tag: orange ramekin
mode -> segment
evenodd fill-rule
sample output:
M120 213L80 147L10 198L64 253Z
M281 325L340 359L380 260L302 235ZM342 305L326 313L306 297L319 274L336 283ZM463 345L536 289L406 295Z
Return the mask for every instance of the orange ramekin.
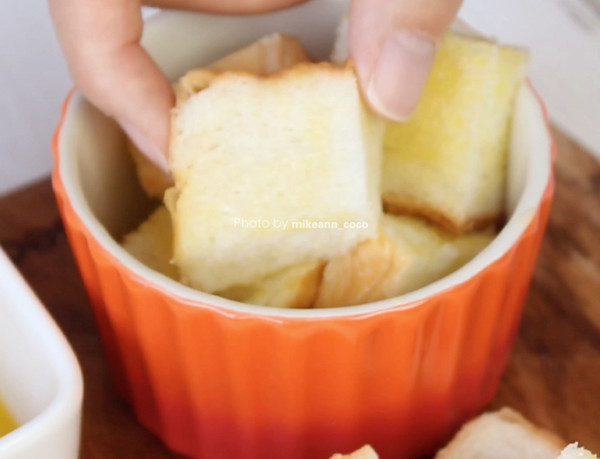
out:
M195 458L326 458L335 452L348 452L369 442L383 458L415 458L434 452L467 420L482 410L495 395L515 337L549 211L553 189L552 164L554 149L543 108L527 85L518 96L512 130L508 201L509 221L495 240L471 262L446 278L407 295L362 306L316 310L284 310L241 304L187 288L145 267L123 250L114 239L133 227L149 209L124 149L124 138L117 126L90 106L77 92L67 98L53 145L56 162L53 183L68 236L90 298L117 390L131 403L140 422L156 434L173 450ZM276 29L300 37L315 56L324 57L344 2L318 0L286 11L254 17L224 17L178 12L162 13L147 26L144 44L171 78Z

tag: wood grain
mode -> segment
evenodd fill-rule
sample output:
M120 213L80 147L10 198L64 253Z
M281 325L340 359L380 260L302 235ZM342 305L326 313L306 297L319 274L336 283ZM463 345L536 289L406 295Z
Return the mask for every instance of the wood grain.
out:
M512 406L533 421L556 432L568 441L577 441L600 453L600 165L582 149L557 131L559 153L556 166L557 184L554 205L511 362L503 379L499 394L490 408ZM0 199L0 242L62 328L79 358L83 371L85 387L81 459L136 458L160 459L181 457L169 452L156 437L137 424L129 408L116 394L112 386L86 296L68 246L55 204L49 179Z
M503 379L494 407L507 405L518 409L533 421L554 431L569 441L577 441L595 451L600 453L600 166L596 160L562 134L555 132L558 149L556 169L556 191L546 235L536 269L511 363Z
M172 453L152 434L137 423L130 408L114 391L86 294L66 239L49 179L0 199L0 243L35 291L62 329L77 355L82 369L84 381L84 398L81 459L170 459L182 457Z

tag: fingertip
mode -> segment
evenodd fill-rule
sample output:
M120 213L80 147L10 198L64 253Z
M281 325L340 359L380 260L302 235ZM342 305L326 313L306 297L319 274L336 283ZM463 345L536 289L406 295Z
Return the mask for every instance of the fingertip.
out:
M165 172L169 172L169 166L167 161L169 137L170 113L174 103L174 94L170 83L156 64L140 46L136 45L123 48L88 64L91 78L79 78L84 94L98 107L104 112L115 119L132 141L144 155Z
M163 171L168 174L170 174L170 170L167 158L166 150L165 152L155 144L148 136L144 135L138 127L131 123L121 120L117 120L118 123L129 138L137 147L142 154L143 154L151 161Z
M424 89L436 55L436 44L426 36L407 31L394 31L387 36L382 45L371 75L366 83L365 94L368 102L373 109L381 115L393 121L400 122L408 120L416 109Z
M438 50L438 46L456 15L461 4L461 0L383 0L353 0L350 11L350 31L349 35L350 53L355 63L360 85L366 100L373 110L385 117L398 122L408 120L416 109L425 87Z

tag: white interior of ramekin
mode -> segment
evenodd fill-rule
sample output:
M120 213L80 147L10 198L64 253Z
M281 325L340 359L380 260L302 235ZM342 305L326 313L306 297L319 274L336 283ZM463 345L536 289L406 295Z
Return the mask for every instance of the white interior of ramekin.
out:
M217 308L226 314L233 312L246 313L273 318L298 318L311 319L369 314L395 307L416 307L420 301L466 281L503 256L519 239L535 216L550 178L552 143L542 107L529 86L525 85L521 90L516 102L511 139L507 206L508 222L492 243L470 262L452 274L425 287L402 296L363 305L330 309L281 309L243 304L192 289L169 279L143 265L123 250L111 235L120 235L134 227L152 206L139 188L130 158L124 152L124 137L115 124L89 105L79 93L75 93L68 106L59 133L60 174L68 197L76 213L102 247L140 279L193 306ZM288 10L257 16L222 16L172 11L156 15L145 28L143 43L171 80L175 79L191 68L204 65L268 33L282 32L299 37L315 59L327 59L333 42L336 25L346 5L336 0L316 0Z

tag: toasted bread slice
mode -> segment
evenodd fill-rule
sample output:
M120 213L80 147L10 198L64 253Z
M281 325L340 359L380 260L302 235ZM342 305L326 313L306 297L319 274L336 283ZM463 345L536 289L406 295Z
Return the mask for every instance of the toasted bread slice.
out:
M463 235L456 235L443 231L420 219L404 216L383 215L380 226L381 233L378 239L363 242L347 253L333 259L326 264L321 284L315 302L317 308L346 306L361 304L397 296L424 286L449 274L465 264L490 243L494 236L494 232L489 230Z
M321 280L324 262L310 261L277 271L252 285L232 287L228 290L216 293L219 295L233 300L256 305L285 308L312 308Z
M351 453L347 454L342 454L338 453L333 455L330 459L377 459L379 457L373 448L369 445L366 445Z
M160 206L134 231L128 234L123 238L122 247L141 262L150 268L164 275L173 279L178 280L179 276L177 267L171 262L172 256L172 243L173 235L170 215L165 206Z
M520 49L502 46L486 40L451 33L446 38L440 50L422 99L413 118L409 122L389 125L385 136L382 185L382 192L385 211L393 213L420 215L442 226L447 230L459 233L486 226L502 219L507 169L507 154L510 122L515 95L527 72L528 54Z
M276 33L264 37L249 45L228 55L206 68L216 71L238 70L251 72L259 75L267 75L292 66L300 62L308 61L309 57L298 38ZM128 138L127 147L131 154L136 166L139 181L148 196L162 199L166 189L173 184L172 177L153 163L144 155L139 150ZM195 74L192 70L179 83L175 88L178 97L183 97L187 94L194 93Z
M376 236L381 212L379 195L380 159L383 124L368 111L362 102L353 68L340 68L329 63L314 64L304 63L269 77L261 77L241 72L205 73L206 87L179 104L173 113L170 163L176 186L167 192L174 224L175 240L174 257L187 284L208 292L222 291L237 285L248 285L289 266L313 260L325 260L342 254L360 242Z
M484 414L465 424L448 445L437 453L434 459L553 459L557 458L565 446L565 442L555 435L532 424L517 412L506 407L496 412Z

